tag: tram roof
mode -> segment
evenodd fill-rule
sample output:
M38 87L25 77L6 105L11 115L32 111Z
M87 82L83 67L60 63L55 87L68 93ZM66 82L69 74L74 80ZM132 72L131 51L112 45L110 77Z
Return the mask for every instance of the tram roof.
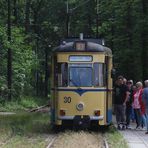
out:
M76 39L78 40L74 39L76 40L64 40L63 43L59 46L53 49L53 52L104 52L110 55L112 54L112 53L111 49L102 45L101 46L101 42L94 39L88 39L80 40ZM78 50L76 50L75 46L74 46L76 42L81 42L81 41L86 43L86 47L84 51Z

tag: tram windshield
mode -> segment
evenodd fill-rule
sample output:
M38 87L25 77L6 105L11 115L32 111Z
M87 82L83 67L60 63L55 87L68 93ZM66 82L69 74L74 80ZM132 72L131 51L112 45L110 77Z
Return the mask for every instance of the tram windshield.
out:
M89 87L93 85L92 76L92 68L90 67L71 67L70 70L70 86L74 86L78 87L82 86L83 87Z
M56 76L55 78L56 86L61 87L68 87L66 86L74 87L72 86L79 87L102 87L106 85L106 68L104 63L96 63L90 64L92 63L86 64L76 64L58 63L57 67L56 68Z

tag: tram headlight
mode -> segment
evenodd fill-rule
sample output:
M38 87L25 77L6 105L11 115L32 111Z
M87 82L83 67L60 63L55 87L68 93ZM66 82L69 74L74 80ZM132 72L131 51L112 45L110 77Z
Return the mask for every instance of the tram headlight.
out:
M78 111L82 111L84 108L84 104L81 102L77 104L76 107Z
M100 110L95 110L94 113L95 116L100 116Z
M60 114L61 116L65 116L66 112L65 114L65 110L60 110Z

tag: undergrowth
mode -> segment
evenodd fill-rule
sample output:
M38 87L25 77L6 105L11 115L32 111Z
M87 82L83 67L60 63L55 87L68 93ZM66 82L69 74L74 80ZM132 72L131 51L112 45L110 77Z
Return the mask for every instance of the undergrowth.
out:
M44 105L48 103L48 100L44 98L34 97L23 97L18 100L13 99L12 101L5 101L0 103L0 112L11 111L22 111L28 109L34 108L39 106Z

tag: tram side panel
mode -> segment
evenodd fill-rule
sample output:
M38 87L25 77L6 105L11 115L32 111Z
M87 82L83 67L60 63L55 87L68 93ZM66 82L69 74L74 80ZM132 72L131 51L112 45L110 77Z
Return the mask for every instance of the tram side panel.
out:
M112 121L112 80L111 76L112 64L112 57L108 57L108 64L107 62L108 68L108 74L107 78L109 79L107 79L108 83L107 81L108 86L107 97L107 109L106 107L107 111L107 116L106 114L107 118L107 122L109 125Z
M111 76L112 64L112 56L107 56L109 55L105 56L106 71L106 85L107 89L105 99L106 102L104 106L105 106L104 108L106 112L106 123L109 125L112 121L112 80Z

